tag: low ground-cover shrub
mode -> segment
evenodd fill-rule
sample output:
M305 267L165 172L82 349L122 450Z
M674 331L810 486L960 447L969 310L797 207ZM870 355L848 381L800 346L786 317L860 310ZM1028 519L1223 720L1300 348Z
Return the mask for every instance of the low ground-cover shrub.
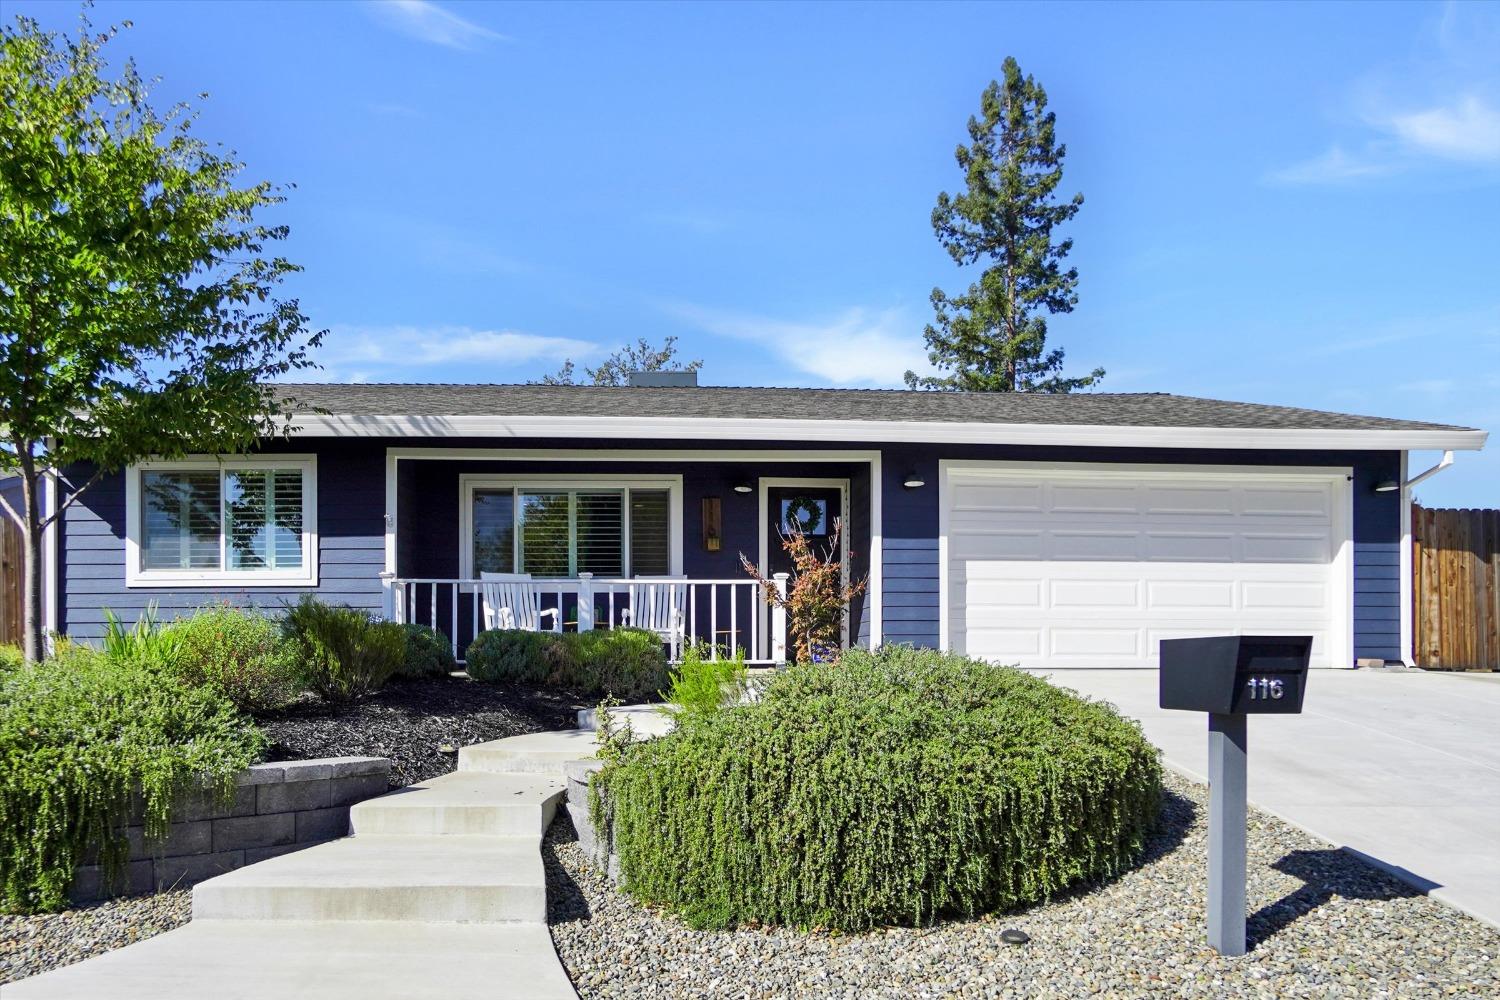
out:
M348 702L380 689L401 666L406 654L407 636L401 624L380 620L360 609L325 604L305 594L299 603L289 608L283 623L284 632L300 662L302 673L310 687L329 702Z
M292 645L284 639L279 623L259 613L223 604L203 608L167 627L165 632L175 640L174 673L191 685L208 687L221 693L242 711L259 712L274 710L287 704L302 688L301 668Z
M22 648L12 645L0 645L0 674L10 671L20 669L24 664L24 654Z
M628 747L595 778L593 807L599 827L610 831L626 891L643 902L673 909L695 927L723 927L746 923L862 929L887 924L927 924L944 914L969 915L1041 901L1074 882L1117 874L1137 856L1155 822L1161 789L1158 756L1135 725L1104 704L1089 702L1021 672L947 654L899 647L846 653L839 666L804 664L780 672L765 685L759 702L682 720L670 735Z
M639 629L620 628L573 633L534 632L519 630L488 630L477 636L466 652L467 671L473 679L494 683L551 684L587 693L607 692L627 701L653 695L669 682L667 662L659 635Z
M76 865L95 850L108 871L118 871L129 850L122 829L136 793L143 801L148 838L165 836L175 798L205 781L219 795L231 794L235 774L255 760L262 746L259 731L215 691L192 685L136 659L119 659L64 641L59 641L55 657L33 668L0 673L0 909L15 911L63 909Z
M397 672L398 676L416 678L446 676L459 668L448 639L434 629L427 626L416 624L406 624L402 626L406 639L406 646L402 663Z

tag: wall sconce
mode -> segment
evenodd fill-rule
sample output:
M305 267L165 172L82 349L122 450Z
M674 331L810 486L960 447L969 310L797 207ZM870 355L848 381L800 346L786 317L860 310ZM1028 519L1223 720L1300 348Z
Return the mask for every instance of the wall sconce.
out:
M736 482L733 488L734 492L742 494L748 494L754 492L754 488L749 481L742 480Z
M909 470L903 478L903 484L906 488L911 489L919 488L925 485L925 480L914 470Z
M1394 480L1385 480L1377 483L1374 487L1374 492L1379 493L1386 493L1396 491L1400 489L1400 484Z
M703 497L702 502L702 543L706 552L720 552L722 538L721 523L721 502L719 497Z

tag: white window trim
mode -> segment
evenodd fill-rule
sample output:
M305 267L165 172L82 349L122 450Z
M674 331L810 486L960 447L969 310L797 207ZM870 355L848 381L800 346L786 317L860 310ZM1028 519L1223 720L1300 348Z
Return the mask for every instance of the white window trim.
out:
M539 476L497 476L481 474L464 474L459 477L460 518L459 563L461 579L474 579L472 555L473 537L472 508L474 491L485 489L512 489L532 491L558 490L562 491L628 489L666 489L669 494L669 575L681 575L683 562L683 513L682 504L683 476L617 474L604 476L584 474L551 474ZM625 566L629 564L628 508L625 529Z
M139 588L195 586L249 588L261 587L316 586L318 581L317 462L313 454L244 456L192 456L178 460L150 460L130 465L126 472L126 522L125 575L127 587ZM145 510L141 495L142 475L147 472L216 470L220 471L258 468L296 469L302 472L303 533L303 567L295 570L188 570L174 569L144 570L141 565ZM221 492L220 539L223 546L222 496Z

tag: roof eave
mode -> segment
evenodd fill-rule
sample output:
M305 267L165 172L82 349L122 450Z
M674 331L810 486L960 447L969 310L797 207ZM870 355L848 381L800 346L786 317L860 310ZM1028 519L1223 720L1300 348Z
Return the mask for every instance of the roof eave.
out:
M595 439L721 440L1026 445L1091 447L1325 450L1481 450L1488 432L1463 428L1261 428L939 422L777 418L627 417L612 416L374 415L302 415L294 420L293 437L335 436L414 438L474 437L528 439L546 438Z

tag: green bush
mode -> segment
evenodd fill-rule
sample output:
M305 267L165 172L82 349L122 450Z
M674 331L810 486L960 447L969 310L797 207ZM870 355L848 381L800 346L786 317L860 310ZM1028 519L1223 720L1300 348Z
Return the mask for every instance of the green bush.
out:
M591 796L597 823L612 836L625 890L644 903L672 909L695 927L717 928L750 923L857 930L888 924L924 925L946 914L967 916L1042 901L1073 883L1118 874L1139 854L1159 812L1160 768L1157 754L1135 725L1104 704L1089 702L1021 672L935 651L896 647L873 654L851 650L837 667L813 664L790 667L768 681L758 702L682 721L672 734L628 747L594 779Z
M0 645L0 674L20 669L24 664L24 654L22 648L12 645Z
M283 629L301 663L301 670L309 686L327 701L338 703L355 700L379 689L399 670L406 655L406 633L400 624L382 621L365 611L345 606L326 605L307 594L289 609L283 623Z
M686 716L714 714L738 703L745 690L747 679L743 647L739 647L732 657L720 649L718 658L713 657L713 648L700 644L689 644L684 647L682 661L670 670L671 683L669 690L661 693L669 704L666 710L680 724Z
M169 625L164 632L175 641L174 672L187 683L216 690L245 712L262 712L282 707L303 689L299 662L290 644L282 637L280 624L261 614L222 604L204 608Z
M406 638L405 652L401 666L397 672L398 676L413 678L446 676L459 668L448 639L434 629L418 624L407 624L402 626Z
M159 669L170 669L174 667L180 652L180 643L177 637L163 628L158 618L156 606L153 601L131 628L126 628L118 617L109 609L104 609L106 627L102 642L103 650L107 657L116 662L133 662Z
M143 804L148 838L165 837L174 799L204 782L221 798L232 794L235 774L255 760L262 746L260 733L221 696L132 659L115 660L91 648L59 642L55 658L30 669L0 673L0 909L22 912L63 909L76 866L94 851L108 872L118 874L129 852L123 829L137 792Z
M534 632L518 630L489 630L477 636L466 652L467 671L474 679L491 683L514 683L561 686L585 693L607 692L629 701L652 695L669 682L667 662L660 638L654 633L636 629L621 628L573 633Z

